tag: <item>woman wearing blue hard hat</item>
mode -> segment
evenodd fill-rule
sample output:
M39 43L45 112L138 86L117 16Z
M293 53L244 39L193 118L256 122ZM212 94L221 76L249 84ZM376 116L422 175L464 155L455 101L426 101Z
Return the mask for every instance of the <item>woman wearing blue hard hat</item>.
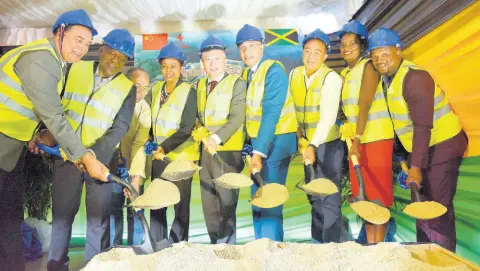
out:
M184 81L181 77L181 70L185 60L184 54L179 47L171 42L160 51L158 58L161 65L161 69L164 80L158 82L153 86L151 107L152 115L152 132L154 139L158 144L158 148L154 153L155 160L152 161L152 180L160 178L167 164L161 160L160 156L164 154L172 160L199 161L199 145L191 138L191 132L195 124L197 112L197 99L195 86ZM153 239L157 242L169 237L171 242L188 241L191 189L192 178L174 182L180 193L180 202L175 205L175 217L168 237L167 225L166 208L158 210L151 210L150 214L151 220L150 226Z
M349 66L340 73L344 79L342 94L342 107L347 120L342 129L346 134L345 136L353 138L353 142L349 155L355 155L359 161L363 178L364 178L366 195L369 200L378 200L387 208L393 204L392 166L393 140L393 127L391 122L381 84L379 80L380 76L374 68L371 60L366 56L368 33L366 27L354 20L344 26L339 34L341 41L341 54ZM365 228L367 240L368 243L377 243L385 240L388 223L380 225L375 225L365 221ZM359 184L352 164L350 161L350 178L353 196L357 196L359 192Z
M417 220L417 242L435 242L445 248L455 252L456 246L455 217L454 213L453 198L456 192L459 170L463 155L466 150L468 140L458 117L453 111L444 92L429 73L412 62L402 58L401 51L404 45L396 31L381 27L370 36L368 45L375 69L382 74L383 85L385 90L388 108L396 135L405 149L409 154L409 168L406 182L408 186L415 186L419 189L422 200L439 202L447 208L446 213L438 218L427 220Z
M126 29L114 29L103 38L104 44L100 49L99 61L83 61L73 64L68 68L62 101L64 112L69 123L80 137L83 143L104 165L110 162L117 146L128 130L134 110L136 93L133 83L122 73L127 59L132 57L135 45L133 36ZM51 238L51 243L49 254L48 270L65 270L68 266L68 246L70 241L72 225L79 208L83 185L85 184L86 190L87 237L85 251L85 261L89 260L101 251L109 247L109 224L111 209L112 191L117 184L98 182L96 177L84 173L75 169L75 166L82 168L79 164L74 164L55 158L52 185L52 231L56 233Z
M36 139L29 145L30 150L38 153L38 149L34 143L37 140L51 145L56 139L70 161L78 161L84 164L88 172L102 181L106 181L105 173L109 170L89 152L71 127L63 113L60 98L64 80L65 62L73 63L79 61L87 52L93 36L97 33L87 13L83 10L73 10L60 15L52 29L54 37L41 39L19 47L10 51L0 59L0 175L0 270L24 270L21 244L20 227L23 217L23 200L22 195L24 188L23 172L24 158L27 142L34 138ZM40 121L51 131L46 137L35 137Z

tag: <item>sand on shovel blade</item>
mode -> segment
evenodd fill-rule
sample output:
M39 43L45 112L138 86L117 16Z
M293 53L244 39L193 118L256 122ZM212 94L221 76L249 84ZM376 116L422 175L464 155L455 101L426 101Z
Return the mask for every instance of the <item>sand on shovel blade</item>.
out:
M441 204L437 202L431 201L426 201L424 202L414 202L406 206L406 208L402 211L411 217L422 220L427 220L436 218L441 216L447 212L447 208Z
M302 187L305 191L306 192L310 194L321 195L331 195L336 193L340 191L338 189L337 187L333 182L328 179L324 178L319 178L311 181L307 184L302 185Z
M283 204L288 200L289 196L288 190L285 186L275 183L271 183L264 186L260 187L250 201L252 205L262 208L273 208Z
M144 194L138 197L132 202L131 206L135 208L162 209L162 208L174 205L180 201L180 194L178 189L176 185L171 182L160 179L154 179L148 187Z
M176 160L167 165L161 177L170 181L178 181L190 178L202 168L200 167L191 161L183 160Z
M390 213L388 209L377 204L367 201L359 201L350 204L352 209L362 218L369 222L373 224L378 224L376 225L385 224L390 218Z
M218 178L214 179L214 182L220 186L227 189L237 189L246 187L250 187L253 183L253 182L250 177L247 176L243 174L237 173L227 173L222 175Z

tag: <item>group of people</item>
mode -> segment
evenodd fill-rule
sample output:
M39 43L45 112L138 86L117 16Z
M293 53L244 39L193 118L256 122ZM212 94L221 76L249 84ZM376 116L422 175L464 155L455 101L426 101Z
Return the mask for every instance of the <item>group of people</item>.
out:
M184 81L180 73L186 57L173 42L162 48L158 56L164 81L155 82L151 88L149 75L139 67L123 73L126 61L133 56L135 40L127 30L115 29L104 37L98 61L80 61L97 32L85 10L74 10L61 15L52 29L54 37L39 40L14 49L1 58L0 101L0 270L24 270L19 226L23 220L24 160L26 150L39 153L38 144L60 145L64 159L55 158L52 190L52 237L47 270L68 270L68 250L74 218L78 212L83 184L86 188L87 229L85 255L87 261L113 243L120 244L122 239L122 209L125 200L121 188L107 180L108 172L114 173L123 160L134 188L142 192L142 183L150 174L153 181L162 175L167 165L160 157L165 155L172 160L199 161L202 205L211 244L236 243L236 212L239 190L221 188L212 181L223 172L240 173L245 167L241 152L246 141L253 147L249 170L259 170L265 182L285 185L291 157L298 151L297 141L309 142L301 151L304 161L312 161L316 178L329 178L340 188L342 159L346 151L340 130L354 141L348 154L359 158L368 200L379 199L386 208L393 204L392 177L392 154L395 134L410 155L407 184L417 185L424 199L441 202L448 210L444 216L428 221L417 221L417 242L436 242L454 252L456 240L453 202L460 163L467 144L466 136L444 93L429 73L401 56L403 45L398 34L388 28L379 28L369 38L367 28L353 20L340 30L341 53L348 65L339 75L324 63L332 49L329 37L318 28L303 39L302 65L288 74L281 62L264 57L264 39L259 29L247 24L237 32L236 41L240 56L246 67L241 77L226 73L226 44L211 34L200 45L200 56L207 76L194 84ZM175 218L168 232L166 209L151 210L150 229L155 242L166 238L173 242L188 241L192 178L175 182L182 199L174 206ZM337 193L326 197L308 197L312 208L312 239L314 243L340 242L341 222L341 195ZM255 237L283 241L283 206L264 208L252 206ZM387 225L365 223L369 243L384 241ZM210 132L206 141L198 142L191 135L201 125ZM144 144L149 140L159 144L151 159L145 155ZM214 149L226 164L222 170L206 149ZM342 129L336 124L340 105L346 118ZM358 182L354 173L350 174L353 195L358 194ZM130 244L141 243L141 237L128 239ZM251 185L251 195L255 194L258 185ZM305 169L305 181L310 182L309 171ZM135 225L134 212L129 212L130 219Z

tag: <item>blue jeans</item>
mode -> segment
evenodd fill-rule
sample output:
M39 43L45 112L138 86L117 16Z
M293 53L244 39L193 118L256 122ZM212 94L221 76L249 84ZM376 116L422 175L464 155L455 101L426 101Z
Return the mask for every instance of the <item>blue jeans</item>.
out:
M253 217L253 222L255 234L255 239L266 238L277 241L283 241L284 234L283 227L283 205L273 208L260 208L252 205ZM265 184L274 183L285 185L290 161L290 157L280 160L272 161L268 159L262 159L263 168L260 175L263 177ZM254 196L258 188L257 185L251 185L251 195Z

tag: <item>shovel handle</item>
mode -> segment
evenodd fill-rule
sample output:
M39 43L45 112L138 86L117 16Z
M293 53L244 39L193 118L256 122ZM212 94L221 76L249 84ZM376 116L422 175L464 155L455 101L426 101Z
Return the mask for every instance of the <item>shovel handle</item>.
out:
M366 196L365 190L364 181L363 177L361 173L360 165L356 156L352 154L351 159L353 166L354 164L354 169L356 173L359 184L358 199L363 200L365 199L365 194ZM352 139L347 137L346 140L347 146L349 151L350 151L352 144Z
M312 162L308 159L307 158L304 162L304 164L307 168L308 172L309 170L310 177L310 181L314 180L315 178L315 172Z
M171 159L164 154L162 153L158 154L157 155L159 156L160 160L161 160L167 164L169 164L173 161Z
M138 191L136 191L136 190L131 183L124 180L110 173L105 173L107 178L110 182L114 182L121 185L129 190L132 196L132 197L131 201L133 202L139 195Z
M61 154L60 150L58 145L54 146L55 147L50 147L43 144L38 141L36 141L36 144L38 148L46 153L59 157L62 157Z
M352 155L351 158L352 164L353 162L354 167L360 166L359 162L356 156L354 155ZM349 152L350 150L352 145L352 141L351 138L346 138L346 141Z
M417 184L412 182L409 186L411 188L411 192L412 202L421 202L420 194L419 189L417 185Z

